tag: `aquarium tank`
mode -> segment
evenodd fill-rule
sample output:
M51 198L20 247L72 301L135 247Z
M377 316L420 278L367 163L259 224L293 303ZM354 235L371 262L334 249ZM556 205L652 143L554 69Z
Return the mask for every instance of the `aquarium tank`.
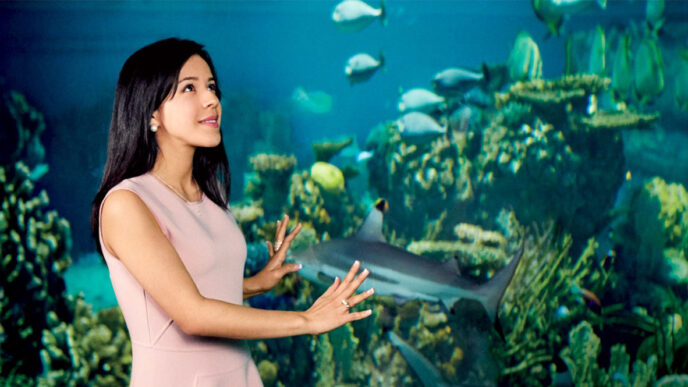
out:
M247 342L265 386L688 386L688 2L683 0L241 0L220 1L105 0L99 1L0 1L0 203L0 386L127 386L132 365L131 342L104 263L90 235L89 220L92 202L102 179L116 80L125 59L139 48L167 37L191 39L203 44L212 57L222 89L222 133L232 177L230 206L248 244L245 277L261 269L268 259L267 245L282 214L304 225L287 258L297 263L305 250L313 252L303 271L287 275L271 292L244 301L254 308L305 311L325 289L334 260L360 259L373 275L360 290L376 285L376 294L353 309L372 309L373 315L324 334ZM375 241L360 239L367 213L385 211Z

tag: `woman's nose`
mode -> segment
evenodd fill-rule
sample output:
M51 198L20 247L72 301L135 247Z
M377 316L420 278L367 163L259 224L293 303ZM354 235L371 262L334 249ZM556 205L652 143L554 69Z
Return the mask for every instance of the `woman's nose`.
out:
M204 101L204 107L211 107L216 105L219 104L219 100L217 96L214 92L210 91L208 91Z

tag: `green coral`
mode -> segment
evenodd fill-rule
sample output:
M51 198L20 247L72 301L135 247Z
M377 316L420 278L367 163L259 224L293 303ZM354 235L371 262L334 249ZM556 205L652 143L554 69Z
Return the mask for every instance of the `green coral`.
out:
M315 143L312 146L313 150L315 154L315 160L318 162L328 162L336 155L353 142L353 137L350 137L340 141L326 141Z
M74 311L73 322L67 323L63 321L51 329L43 331L43 339L44 349L40 350L43 367L43 372L39 379L40 386L80 386L84 385L105 386L126 385L129 381L132 359L132 350L124 319L119 308L115 307L102 310L94 314L91 306L85 303L81 297L74 299Z
M35 375L41 368L38 350L41 346L41 336L44 329L49 329L55 325L55 318L49 318L46 311L53 311L59 320L67 320L71 312L64 297L65 285L62 275L71 262L71 233L69 223L53 210L48 210L49 199L46 191L34 194L34 184L31 179L29 169L23 162L17 162L11 167L0 167L0 200L2 204L0 215L0 258L2 262L2 275L0 279L0 291L3 295L0 305L0 331L5 332L0 338L0 351L7 357L3 363L3 375L9 369L16 369L20 374Z
M655 356L651 356L647 361L636 360L633 366L632 373L629 373L630 357L627 353L624 345L617 344L611 348L609 369L605 370L598 365L598 358L601 351L601 342L588 321L582 321L569 332L569 345L561 351L561 357L568 367L574 385L599 386L613 385L618 386L648 386L654 382L657 365L657 360Z

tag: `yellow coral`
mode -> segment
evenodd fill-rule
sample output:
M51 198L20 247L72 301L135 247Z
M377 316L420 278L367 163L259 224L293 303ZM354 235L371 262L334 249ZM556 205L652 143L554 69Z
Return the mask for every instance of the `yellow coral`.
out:
M341 171L334 165L324 162L315 162L310 169L310 174L313 180L326 192L336 195L340 194L345 190L344 183L344 177Z

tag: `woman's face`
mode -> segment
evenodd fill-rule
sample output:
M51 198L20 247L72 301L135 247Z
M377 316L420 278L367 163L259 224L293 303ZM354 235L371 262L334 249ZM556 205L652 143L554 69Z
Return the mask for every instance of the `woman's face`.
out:
M196 147L213 147L219 145L221 138L220 128L221 112L221 105L216 94L217 88L216 82L208 65L199 55L192 55L181 68L174 96L168 96L155 113L152 123L159 125L160 129L157 134L159 142L162 135L166 139Z

